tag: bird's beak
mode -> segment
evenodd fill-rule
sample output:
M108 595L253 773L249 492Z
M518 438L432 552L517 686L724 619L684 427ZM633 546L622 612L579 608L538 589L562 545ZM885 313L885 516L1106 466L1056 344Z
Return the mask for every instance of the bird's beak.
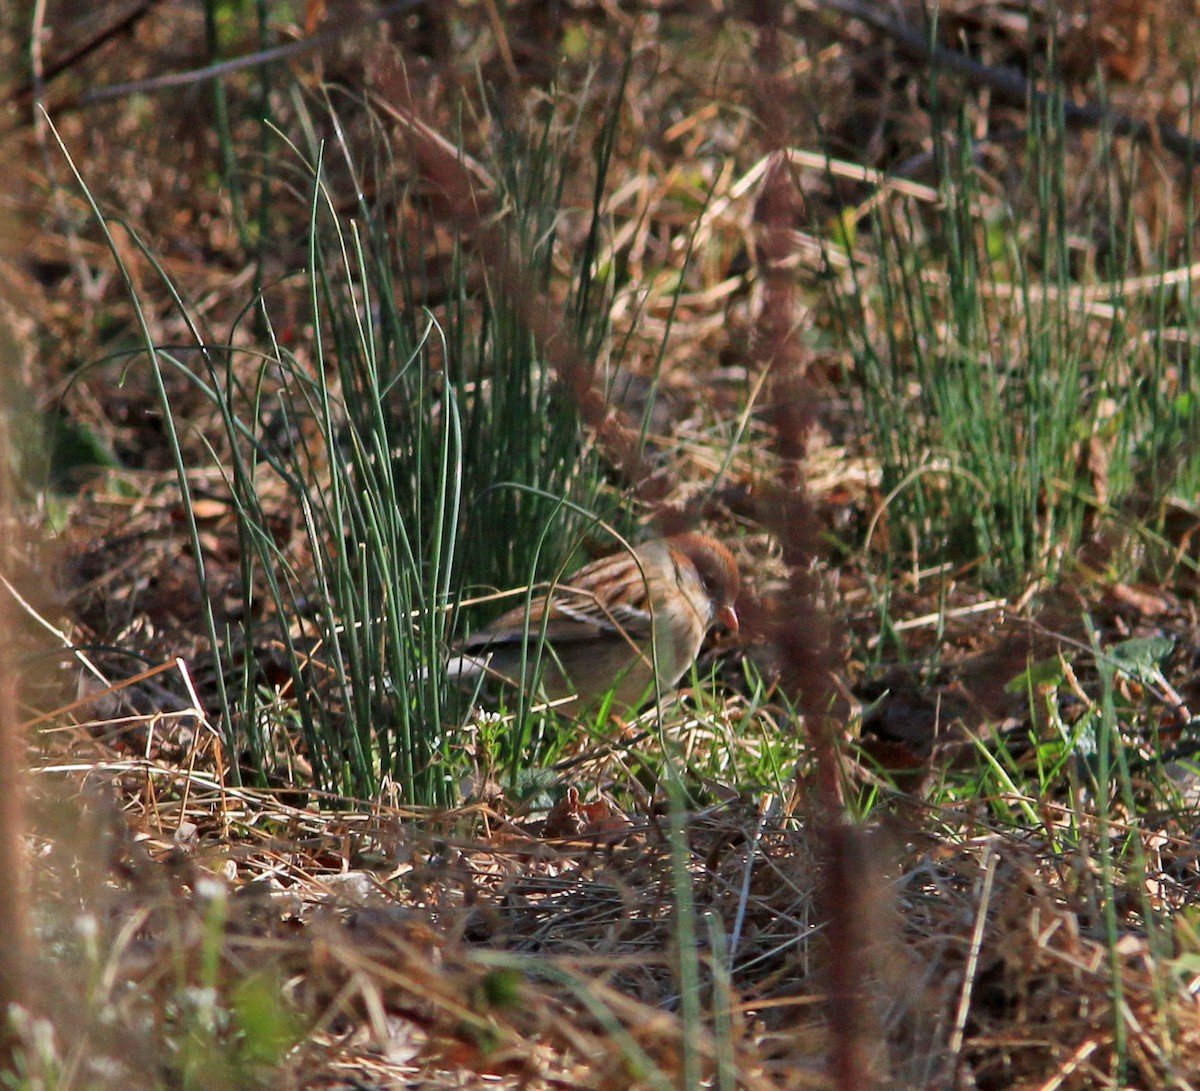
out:
M726 628L735 633L739 631L739 620L732 604L725 604L720 606L716 614L717 620L723 624Z

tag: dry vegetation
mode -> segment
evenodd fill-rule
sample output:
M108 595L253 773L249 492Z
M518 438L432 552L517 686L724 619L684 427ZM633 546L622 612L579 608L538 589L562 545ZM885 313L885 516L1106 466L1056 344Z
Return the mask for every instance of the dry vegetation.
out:
M1195 367L1194 334L1167 305L1135 312L1102 284L1122 246L1122 277L1190 281L1194 219L1188 106L1196 68L1195 5L1122 0L1041 4L942 3L935 58L916 2L891 5L893 24L847 0L793 4L428 3L381 22L367 1L273 5L265 44L248 4L213 4L223 57L326 33L322 48L279 60L267 110L286 134L315 119L334 146L325 87L350 145L366 158L386 146L402 182L391 231L418 231L430 313L439 315L450 242L462 236L475 283L500 282L572 399L622 506L647 528L702 523L735 546L745 579L743 642L711 649L723 685L606 739L580 738L543 777L559 802L495 779L484 725L459 743L465 803L452 811L411 808L386 786L375 801L324 800L307 780L305 748L281 730L271 788L243 785L219 728L212 660L161 400L136 358L135 294L156 344L230 343L262 347L249 303L261 288L275 338L314 367L303 173L259 123L255 67L228 74L224 121L210 81L101 98L97 89L209 65L203 5L171 1L86 5L59 0L10 18L3 69L19 72L35 28L34 76L6 82L9 191L1 215L22 225L2 259L5 426L20 487L4 518L0 620L28 747L33 959L14 1026L20 1087L803 1087L1156 1088L1200 1086L1200 775L1195 771L1196 498L1130 488L1111 507L1103 437L1077 437L1079 482L1092 499L1078 556L989 585L974 562L945 563L891 512L852 345L889 337L886 311L851 332L835 301L877 278L883 205L913 229L942 208L936 126L963 118L984 221L1006 202L1026 217L1006 226L1022 246L1039 228L1021 176L1033 142L1024 91L1045 90L1051 53L1074 113L1062 137L1078 330L1100 345L1122 321L1178 337L1178 375ZM550 284L534 286L499 237L489 154L510 130L577 117ZM214 611L235 620L246 570L225 477L215 404L168 370ZM555 328L592 208L593 147L616 103L618 121L603 201L615 287L601 378ZM1038 743L1094 714L1124 739L1112 804L1097 804L1087 754L1046 773ZM310 544L286 494L263 480L262 500L281 550L303 571ZM1096 648L1170 636L1175 651L1121 671L1098 669ZM1124 117L1119 193L1098 167L1103 131ZM43 107L113 229L106 244L39 105ZM289 706L278 642L243 649ZM1128 216L1128 239L1114 240L1097 208ZM334 167L335 196L353 210L353 184ZM1021 353L1020 339L997 327L998 352ZM187 303L174 306L156 260ZM648 441L634 441L649 396ZM311 487L328 481L317 454Z

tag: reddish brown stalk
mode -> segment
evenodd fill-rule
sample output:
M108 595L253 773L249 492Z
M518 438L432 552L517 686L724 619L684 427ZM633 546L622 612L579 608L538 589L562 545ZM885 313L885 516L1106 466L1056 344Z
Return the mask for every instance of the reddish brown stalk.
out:
M27 916L24 847L24 752L17 714L17 664L13 661L11 636L16 629L12 597L0 586L0 634L9 634L9 638L0 638L0 938L0 1063L0 1069L11 1071L13 1042L8 1025L8 1014L14 1005L27 1005ZM0 527L13 526L7 413L0 411ZM4 370L4 357L14 360L15 352L5 330L0 329L0 373ZM0 552L0 573L7 573L9 557Z
M584 426L592 432L609 461L636 490L643 501L662 497L671 487L664 470L649 466L638 431L627 424L619 409L609 404L596 381L595 362L584 355L573 332L561 321L561 308L555 308L540 290L504 227L487 173L421 119L415 106L408 77L394 51L377 55L370 72L375 102L402 126L406 144L431 190L431 201L473 247L487 269L489 278L531 333L541 353L575 403Z
M791 142L789 119L796 95L785 72L779 29L782 8L772 0L758 0L753 9L759 36L758 115L772 159L755 215L760 227L762 302L756 346L758 367L770 371L769 406L781 468L780 480L763 518L779 537L790 573L787 589L764 620L766 634L776 645L782 666L782 684L797 699L814 756L816 776L809 801L811 818L824 863L819 901L828 941L827 986L831 1076L838 1091L853 1091L868 1084L864 999L866 937L859 926L855 831L847 824L841 788L831 677L829 623L818 604L813 565L819 549L819 524L805 485L803 472L816 413L816 398L806 375L806 362L795 334L799 310L794 273L788 266L792 234L802 210L801 198L787 165L786 151Z

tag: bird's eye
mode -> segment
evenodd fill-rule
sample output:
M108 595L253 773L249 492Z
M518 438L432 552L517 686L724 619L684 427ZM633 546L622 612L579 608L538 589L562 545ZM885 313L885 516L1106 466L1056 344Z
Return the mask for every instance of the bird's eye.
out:
M721 584L719 573L708 563L697 564L697 570L704 590L711 598L717 598Z

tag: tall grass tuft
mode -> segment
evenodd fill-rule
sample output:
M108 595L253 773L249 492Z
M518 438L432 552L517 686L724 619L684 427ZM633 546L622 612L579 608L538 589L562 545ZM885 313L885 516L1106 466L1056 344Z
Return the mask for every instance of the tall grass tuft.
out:
M275 355L281 411L298 424L306 414L315 425L327 466L315 468L307 445L294 446L287 477L297 488L319 584L315 632L337 701L323 699L299 708L313 751L323 759L317 779L358 795L373 793L388 779L405 800L445 803L451 799L451 750L465 704L448 686L441 667L463 590L525 584L564 565L597 503L602 467L583 447L574 404L560 393L532 338L486 270L474 265L458 239L435 255L428 246L435 224L397 233L391 226L420 205L406 202L399 166L376 144L373 178L365 176L346 123L329 103L335 140L297 150L311 179L310 282L316 336L311 364L281 350ZM549 282L570 136L553 119L527 140L510 133L498 143L494 171L510 234L535 284ZM353 220L337 213L326 155L336 154L358 197ZM580 272L562 309L565 335L575 327L574 300L592 289L587 267ZM297 693L315 681L298 647L290 659ZM586 313L583 328L603 326L606 309L601 292ZM278 602L281 613L301 617L289 595ZM443 273L438 285L428 275L433 255ZM374 204L360 197L374 189Z
M455 734L468 708L441 669L465 592L524 584L561 570L599 514L603 467L582 438L576 411L487 269L471 262L469 241L451 238L406 191L405 165L392 160L388 139L363 104L327 100L315 111L297 95L297 136L280 132L274 172L307 210L303 268L286 279L303 281L308 315L298 334L277 319L272 287L251 300L217 344L189 320L200 352L178 352L153 344L143 321L145 350L154 370L179 369L211 400L219 430L201 438L210 466L177 438L184 421L171 429L185 502L192 474L217 467L237 507L242 600L226 623L210 620L224 730L246 776L288 785L301 779L326 793L431 805L451 803L462 767ZM554 115L529 134L507 133L495 146L496 206L534 284L550 281L573 128ZM561 305L563 334L598 344L607 321L607 294L587 261L576 269ZM203 557L190 504L186 508L204 593ZM607 151L597 156L601 190ZM167 419L173 409L160 382Z
M1067 137L1059 104L1031 112L1022 174L1000 194L985 182L966 121L935 142L942 202L936 209L901 203L882 206L873 222L873 265L860 265L838 309L861 382L868 438L882 462L888 536L898 556L920 555L923 564L952 562L995 591L1014 592L1040 576L1053 577L1071 564L1088 526L1133 505L1143 516L1172 489L1194 480L1200 466L1197 368L1174 364L1162 328L1164 318L1188 330L1195 321L1190 295L1172 295L1175 314L1164 312L1164 290L1148 292L1129 281L1135 270L1127 203L1137 156L1101 136L1096 143L1088 187L1068 172Z

